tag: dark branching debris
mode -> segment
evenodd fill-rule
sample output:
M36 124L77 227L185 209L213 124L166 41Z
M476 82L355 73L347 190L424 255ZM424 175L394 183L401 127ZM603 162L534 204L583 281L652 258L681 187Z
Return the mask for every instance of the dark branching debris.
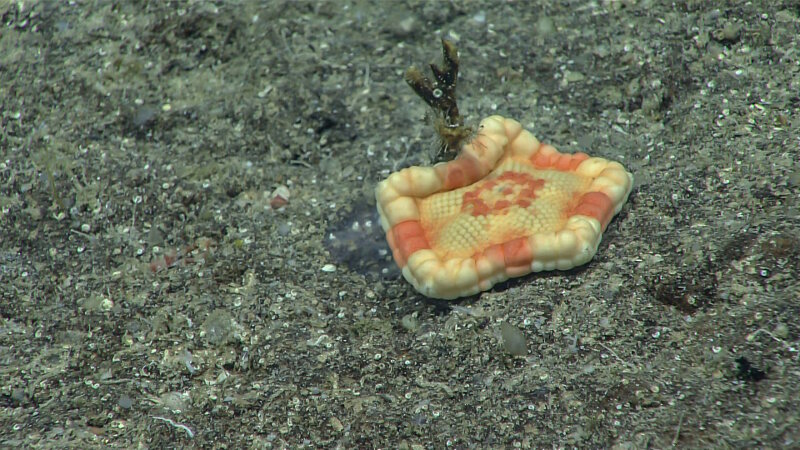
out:
M465 124L457 105L456 92L459 64L458 52L454 44L448 40L442 39L443 53L443 68L434 64L430 64L435 80L433 82L428 78L417 68L412 66L405 72L405 80L418 95L432 108L434 115L434 126L440 138L440 145L436 156L436 160L451 159L458 152L463 141L471 137L473 129Z

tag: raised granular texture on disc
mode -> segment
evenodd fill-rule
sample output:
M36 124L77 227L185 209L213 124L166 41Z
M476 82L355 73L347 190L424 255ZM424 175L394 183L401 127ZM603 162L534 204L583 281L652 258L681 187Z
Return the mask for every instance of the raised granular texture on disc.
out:
M542 144L516 121L492 115L481 122L476 138L466 145L455 160L430 167L411 167L392 174L377 186L376 195L380 219L395 260L407 280L421 293L429 297L449 299L475 294L511 277L521 276L531 272L557 269L566 270L588 262L595 254L604 230L613 216L620 211L630 192L633 178L619 163L581 153L563 154L548 144Z

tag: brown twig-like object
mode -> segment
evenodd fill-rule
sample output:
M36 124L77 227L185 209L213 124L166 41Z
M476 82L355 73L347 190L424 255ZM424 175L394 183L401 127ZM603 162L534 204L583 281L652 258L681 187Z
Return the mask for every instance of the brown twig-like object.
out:
M443 68L434 64L430 64L435 80L433 82L428 78L417 68L412 66L406 71L405 80L411 87L433 110L436 115L434 125L441 141L437 160L448 154L454 154L460 149L462 142L472 136L472 128L464 125L464 120L458 109L455 90L457 82L459 65L458 51L452 42L442 39L443 53Z

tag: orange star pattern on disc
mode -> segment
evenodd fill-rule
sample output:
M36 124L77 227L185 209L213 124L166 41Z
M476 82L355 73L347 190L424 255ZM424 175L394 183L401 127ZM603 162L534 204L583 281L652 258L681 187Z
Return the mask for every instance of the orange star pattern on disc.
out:
M477 136L463 148L455 160L430 167L411 167L392 174L376 187L376 196L380 219L395 260L406 279L422 294L434 298L451 299L475 294L509 278L545 270L566 270L588 262L595 254L604 230L614 215L620 211L631 190L633 178L619 163L581 153L563 154L550 145L542 144L516 121L492 115L481 122Z

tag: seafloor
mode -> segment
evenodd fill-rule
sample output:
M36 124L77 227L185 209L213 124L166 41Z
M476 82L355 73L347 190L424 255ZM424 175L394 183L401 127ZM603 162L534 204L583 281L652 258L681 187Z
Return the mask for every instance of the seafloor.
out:
M36 448L669 448L800 447L800 37L800 7L797 1L378 1L154 2L128 1L1 1L0 43L0 447ZM375 221L373 187L394 168L430 162L436 144L424 105L401 79L406 67L440 60L440 36L454 40L461 54L460 107L473 123L492 113L516 118L542 139L566 151L583 151L622 162L636 177L631 199L607 230L596 258L581 269L523 277L459 302L433 302L418 295L393 269Z

